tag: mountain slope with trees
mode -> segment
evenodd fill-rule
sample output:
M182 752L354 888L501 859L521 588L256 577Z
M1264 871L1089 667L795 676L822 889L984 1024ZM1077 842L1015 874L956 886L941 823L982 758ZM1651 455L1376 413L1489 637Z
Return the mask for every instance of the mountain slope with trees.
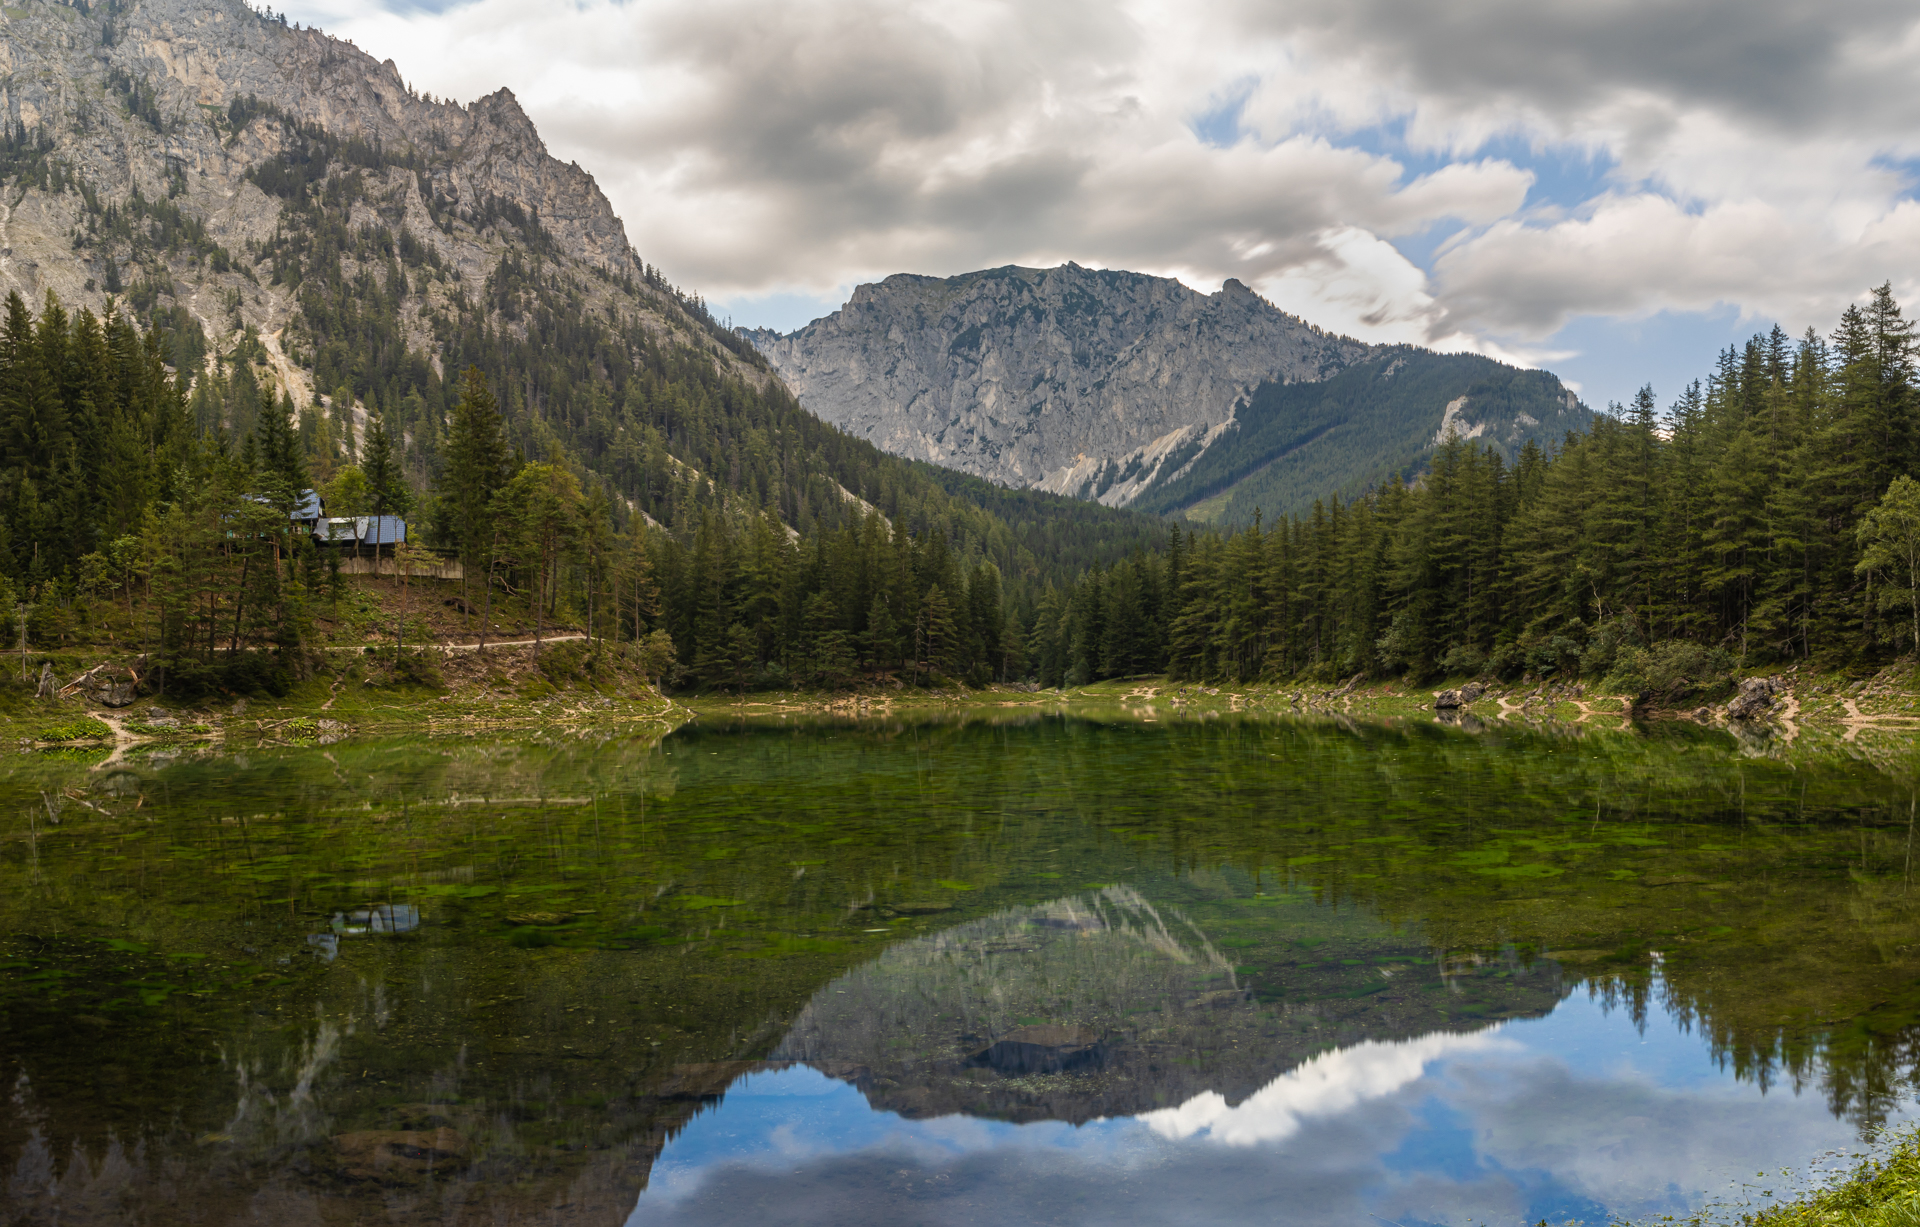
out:
M1555 449L1526 444L1511 464L1498 447L1450 436L1416 485L1393 479L1358 498L1318 501L1307 513L1233 532L1177 534L1164 551L1096 570L1040 602L1028 657L1047 684L1166 670L1179 680L1335 679L1364 674L1520 676L1605 679L1632 692L1674 699L1742 670L1810 660L1853 669L1920 648L1920 391L1916 389L1914 328L1885 285L1846 313L1829 339L1811 331L1796 344L1777 329L1723 354L1704 386L1696 382L1662 414L1648 388L1619 417L1601 416Z
M421 541L462 556L469 579L538 588L537 609L576 618L606 609L606 542L649 534L692 550L700 533L770 533L784 543L874 523L919 549L939 537L966 571L987 564L1011 595L1162 539L1155 521L1055 499L1026 500L1011 524L936 473L849 438L801 409L754 350L630 250L619 222L586 171L554 161L507 92L464 105L421 95L356 48L229 0L123 0L96 7L32 0L4 14L12 74L1 93L0 174L9 208L0 283L10 287L0 470L0 574L12 594L34 600L36 639L68 636L87 593L145 591L170 567L206 567L166 651L210 667L272 646L290 669L305 636L299 607L322 587L300 543L262 522L246 546L219 545L217 566L152 527L185 515L210 550L222 526L316 484L335 513L407 513ZM565 513L537 550L515 535L557 497ZM660 628L630 609L630 636ZM683 660L713 655L686 636Z
M1450 432L1465 440L1484 439L1511 464L1528 442L1544 446L1591 425L1594 415L1549 372L1518 369L1477 355L1436 353L1412 347L1390 347L1320 383L1263 384L1238 408L1233 422L1174 479L1154 488L1130 505L1145 511L1181 512L1190 519L1227 524L1250 524L1263 509L1268 515L1290 515L1308 511L1314 499L1336 494L1349 499L1396 476L1406 482L1421 472Z

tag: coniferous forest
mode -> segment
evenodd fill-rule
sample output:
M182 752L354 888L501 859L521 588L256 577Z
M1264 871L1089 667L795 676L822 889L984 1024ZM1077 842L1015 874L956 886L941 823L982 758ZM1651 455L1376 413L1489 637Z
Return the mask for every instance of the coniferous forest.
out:
M1042 682L1055 684L1165 670L1177 680L1339 679L1361 674L1605 677L1630 690L1678 694L1710 676L1810 659L1847 666L1911 651L1920 637L1920 486L1910 476L1920 459L1914 329L1885 285L1844 314L1832 336L1791 340L1778 328L1721 354L1713 372L1662 409L1649 388L1548 452L1529 445L1510 466L1493 450L1450 439L1411 484L1394 481L1353 501L1323 500L1309 514L1228 534L1177 532L1164 551L1087 572L1073 587L1044 595L1030 635L1029 659Z
M318 610L341 595L338 562L288 519L305 488L320 487L335 513L410 513L417 529L407 551L462 559L460 607L483 639L499 601L516 601L540 627L567 624L643 658L650 672L696 687L852 686L879 677L1068 684L1149 673L1213 681L1492 674L1603 678L1654 689L1719 671L1811 659L1847 665L1910 652L1920 639L1920 443L1913 327L1884 286L1826 337L1757 336L1663 408L1650 388L1548 451L1530 446L1509 465L1497 451L1450 438L1422 471L1349 500L1329 496L1305 515L1224 531L1183 528L905 464L838 435L783 398L656 350L629 378L612 446L583 447L608 405L606 388L583 375L583 418L563 436L521 406L504 408L485 367L541 352L477 333L462 378L405 392L367 388L371 411L360 445L319 406L296 407L243 345L191 380L177 372L178 336L117 309L103 318L10 297L0 341L0 609L27 603L27 639L40 647L85 640L89 609L120 608L175 687L280 685L302 676ZM864 473L864 499L826 482L834 471ZM775 453L796 438L814 451L812 468ZM666 445L675 433L708 464L695 468Z

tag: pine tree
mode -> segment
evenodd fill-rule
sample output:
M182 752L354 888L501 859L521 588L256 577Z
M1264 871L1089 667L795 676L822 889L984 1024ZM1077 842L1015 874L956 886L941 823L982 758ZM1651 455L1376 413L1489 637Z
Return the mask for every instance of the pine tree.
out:
M276 401L269 397L258 414L255 435L255 452L260 493L290 512L303 492L311 487L302 449L291 420L293 408L290 398L283 394Z
M375 417L369 424L362 453L361 470L367 483L373 514L404 516L412 510L414 500L395 456L382 417Z
M463 560L463 607L470 607L469 579L479 567L484 567L487 612L491 608L492 560L499 533L494 514L493 497L508 481L508 450L499 408L483 374L471 365L464 375L462 391L449 424L444 467L439 486L441 498L449 508L454 539ZM483 643L488 623L483 615L481 635Z

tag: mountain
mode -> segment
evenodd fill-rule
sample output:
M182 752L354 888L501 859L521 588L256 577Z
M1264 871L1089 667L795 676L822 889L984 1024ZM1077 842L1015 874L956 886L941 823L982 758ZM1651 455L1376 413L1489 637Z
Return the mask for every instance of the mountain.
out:
M945 279L901 274L859 288L841 310L792 333L744 332L810 411L891 452L958 469L1000 483L1146 510L1245 520L1259 504L1271 513L1298 510L1329 493L1351 493L1391 471L1412 472L1448 424L1507 448L1556 439L1591 416L1550 374L1523 371L1471 355L1442 355L1407 347L1375 347L1327 332L1271 305L1236 280L1207 296L1170 279L1068 264L1055 269L999 268ZM1234 497L1222 497L1242 480L1253 483Z
M1351 497L1396 475L1411 479L1448 434L1494 448L1510 461L1531 441L1544 446L1590 426L1593 414L1550 372L1515 368L1474 354L1445 354L1404 346L1387 348L1320 383L1264 384L1236 407L1234 420L1214 436L1211 445L1188 461L1177 452L1178 474L1131 504L1143 510L1184 513L1189 519L1227 523L1248 523L1259 510L1271 515L1302 512L1314 499L1330 494ZM1113 465L1102 478L1123 482L1127 473Z
M240 444L280 396L295 416L310 473L322 483L359 457L374 425L381 425L416 496L431 492L462 371L478 366L498 395L510 445L526 458L560 460L607 497L617 521L638 513L679 532L708 515L769 512L800 533L880 514L915 535L940 529L964 555L990 557L1015 583L1121 554L1159 531L1146 517L1095 513L1061 498L1033 506L1051 533L1021 537L997 515L947 490L944 478L843 434L803 411L757 351L636 255L608 201L586 169L554 159L507 89L464 105L414 92L394 63L232 0L27 0L0 13L0 286L44 313L51 292L68 313L130 313L155 331L190 394L193 430ZM108 529L85 527L42 569L72 566ZM415 518L436 543L454 530L428 497ZM153 455L151 487L163 488L167 461ZM24 572L26 561L0 559L0 573Z
M1001 483L1075 493L1073 474L1088 461L1139 453L1159 458L1228 421L1233 403L1266 381L1318 380L1367 355L1368 346L1329 334L1273 307L1235 280L1206 296L1173 279L1067 264L1053 270L1007 267L942 279L901 274L858 288L843 309L784 337L761 331L748 334L806 406L825 419L892 452L977 474Z

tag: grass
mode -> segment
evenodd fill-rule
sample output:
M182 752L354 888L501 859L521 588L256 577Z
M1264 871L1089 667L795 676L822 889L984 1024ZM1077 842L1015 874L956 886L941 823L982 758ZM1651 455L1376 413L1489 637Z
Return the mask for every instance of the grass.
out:
M43 726L35 736L36 740L50 742L66 742L106 738L112 735L111 727L102 722L86 716L59 724Z
M1910 1129L1893 1136L1892 1145L1859 1166L1842 1181L1823 1190L1811 1192L1741 1217L1745 1227L1920 1227L1920 1130Z

